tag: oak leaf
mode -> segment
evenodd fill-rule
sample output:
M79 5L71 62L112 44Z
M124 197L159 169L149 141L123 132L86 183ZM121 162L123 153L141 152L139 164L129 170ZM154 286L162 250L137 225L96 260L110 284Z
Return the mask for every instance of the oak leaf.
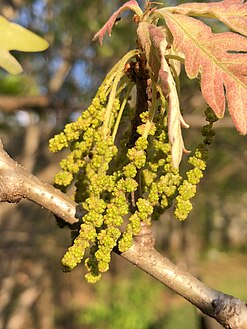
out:
M111 36L111 32L114 25L117 19L121 13L127 10L131 10L135 12L137 15L141 16L142 14L142 12L137 1L133 0L130 0L123 5L116 11L112 14L112 15L104 25L95 35L93 38L93 40L99 39L100 45L102 45L103 39L106 33L108 32L108 35Z
M189 78L200 77L202 94L208 104L214 111L216 115L220 118L224 116L226 101L233 121L238 131L242 134L247 134L247 39L241 35L231 32L227 32L214 34L209 27L202 22L194 18L178 14L174 14L162 11L163 16L166 21L167 25L173 36L173 45L176 50L185 54L185 69Z
M201 16L211 18L215 18L222 22L233 30L243 35L247 36L247 2L244 3L244 0L225 0L220 2L204 3L188 3L184 4L174 7L166 8L166 10L185 15L196 16Z
M32 32L21 26L15 23L12 23L5 19L4 17L0 16L0 66L12 74L18 74L22 72L22 68L19 62L11 55L9 51L14 50L23 51L28 52L41 51L45 50L48 46L47 41Z

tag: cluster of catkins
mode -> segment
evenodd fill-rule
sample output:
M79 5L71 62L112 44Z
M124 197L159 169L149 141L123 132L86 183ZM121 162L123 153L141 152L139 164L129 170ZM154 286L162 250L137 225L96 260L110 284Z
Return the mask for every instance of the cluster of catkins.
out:
M90 282L95 282L99 280L102 272L106 272L109 268L112 250L116 247L120 252L125 252L131 247L133 236L140 234L142 222L150 225L152 219L157 219L164 210L174 205L174 215L181 220L186 219L192 208L190 199L196 194L196 187L202 177L206 166L207 148L214 136L212 125L216 118L209 109L205 112L209 124L203 128L204 142L196 148L194 155L189 157L189 162L193 168L186 172L187 179L183 179L180 175L178 169L173 169L167 130L167 114L166 107L157 102L157 106L152 105L152 115L147 111L140 114L141 123L137 128L138 137L130 147L131 121L134 114L128 103L129 96L133 83L125 79L122 68L118 71L115 67L110 73L99 89L91 104L76 121L66 125L64 131L50 140L50 151L56 152L66 147L70 149L70 154L60 162L61 170L55 177L55 185L64 192L73 183L76 188L74 197L76 202L82 206L86 213L80 221L80 226L72 245L65 254L62 260L63 270L70 271L83 259L87 270L86 279Z

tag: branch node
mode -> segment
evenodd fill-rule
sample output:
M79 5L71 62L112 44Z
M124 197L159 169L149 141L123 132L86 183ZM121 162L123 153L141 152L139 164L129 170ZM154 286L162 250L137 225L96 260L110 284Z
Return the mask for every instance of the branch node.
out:
M220 293L217 299L212 300L211 304L214 310L214 318L220 323L227 329L236 328L246 328L247 311L246 304L242 301L241 300L230 295L228 295Z

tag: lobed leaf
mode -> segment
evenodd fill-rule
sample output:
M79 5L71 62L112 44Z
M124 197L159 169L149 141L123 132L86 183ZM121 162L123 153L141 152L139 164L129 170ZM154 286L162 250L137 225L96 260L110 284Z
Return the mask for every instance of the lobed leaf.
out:
M165 8L164 11L171 11L175 13L186 15L195 16L200 16L218 19L233 30L243 35L247 36L247 2L244 2L244 0L224 0L220 2L204 3L188 3L180 5L176 7Z
M185 70L190 79L200 76L201 80L201 88L203 96L209 105L214 111L219 118L223 116L225 111L225 105L227 100L229 112L238 131L242 134L247 134L247 42L246 38L237 34L232 32L228 32L216 34L212 33L211 28L200 21L191 17L178 14L163 13L164 18L174 38L173 43L175 49L184 53L185 57Z
M11 55L9 51L14 50L30 52L37 51L41 51L45 50L48 46L47 41L21 26L15 23L12 23L5 19L4 17L0 16L0 66L2 67L10 73L14 74L18 74L22 71L22 67L15 58Z
M135 0L130 0L123 5L116 11L115 11L102 28L97 32L93 38L93 40L99 39L100 45L102 45L103 39L107 31L109 36L111 35L111 31L114 25L116 20L121 13L127 10L131 10L135 12L136 14L140 16L142 15L142 11L137 1Z

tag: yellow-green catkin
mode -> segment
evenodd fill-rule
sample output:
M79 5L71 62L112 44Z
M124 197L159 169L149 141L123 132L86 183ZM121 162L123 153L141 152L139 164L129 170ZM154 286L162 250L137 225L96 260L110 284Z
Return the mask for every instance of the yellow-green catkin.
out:
M178 170L173 167L171 155L171 148L169 143L167 127L167 113L164 111L160 111L156 116L154 121L156 129L154 135L150 137L149 145L147 149L147 163L146 168L142 171L143 179L144 191L147 195L148 200L153 207L152 218L159 218L161 213L171 206L174 198L175 197L182 178L181 177Z
M131 247L134 236L140 233L143 222L150 225L152 218L156 218L176 200L175 216L181 220L185 219L192 208L190 200L195 194L197 185L202 177L202 173L205 169L205 163L207 148L214 138L212 123L215 119L208 109L206 113L209 124L203 128L204 141L196 150L194 155L188 159L193 168L187 172L187 178L182 180L178 170L172 166L171 151L167 129L167 113L160 99L156 102L156 96L152 98L153 102L148 111L140 113L141 124L136 128L137 137L132 140L130 123L134 117L127 105L126 114L122 113L131 91L124 92L125 81L120 81L124 74L122 62L121 70L113 69L99 89L91 104L78 118L75 122L67 124L62 132L50 140L49 145L51 152L57 152L67 147L71 151L60 163L61 170L55 177L55 185L64 191L74 183L75 189L74 199L85 212L84 216L79 219L78 228L72 245L65 254L62 260L63 270L70 271L83 260L87 271L85 277L88 282L96 283L109 268L112 250L117 247L120 252L125 252ZM121 129L126 123L127 129L123 134ZM86 250L90 251L89 256L85 257ZM120 118L127 119L124 125Z
M90 283L97 283L101 278L101 274L98 267L98 263L97 260L93 254L91 257L86 258L84 263L87 270L87 272L85 275L85 279Z
M71 271L76 265L80 263L84 255L86 249L89 247L90 243L94 241L96 237L97 236L96 231L91 225L86 224L82 224L80 228L79 234L75 239L72 246L70 247L63 257L61 262L65 271Z
M215 132L212 127L214 122L218 120L213 111L209 107L205 111L206 120L209 121L209 124L205 125L202 130L202 135L205 137L203 143L198 145L193 156L189 157L188 163L192 165L194 168L187 171L186 175L187 177L178 188L178 195L176 198L176 204L174 212L175 216L180 220L186 220L193 207L190 199L194 197L196 193L196 188L203 176L203 172L206 168L206 160L208 156L208 147L214 140Z
M99 280L102 272L108 271L112 251L121 235L120 227L123 223L124 218L129 212L129 199L128 195L136 190L138 185L135 178L138 169L145 164L145 156L142 151L147 143L145 139L139 139L136 145L136 151L140 153L128 164L129 159L122 166L120 171L112 170L111 163L118 156L118 151L111 134L116 127L114 122L119 119L118 113L122 105L116 93L112 102L111 88L114 84L107 81L101 87L90 105L75 122L66 125L64 131L50 140L49 147L52 152L56 152L65 147L69 147L71 151L67 157L60 162L61 171L55 177L55 185L64 191L73 181L76 187L74 199L82 206L86 213L81 220L82 224L78 234L61 261L66 272L71 270L83 259L86 249L91 249L91 256L85 260L85 266L87 270L86 279L90 282L95 282ZM111 107L107 106L110 99Z
M103 123L105 110L106 100L103 90L99 89L99 91L88 108L81 114L75 122L70 123L65 126L64 131L49 140L49 147L52 152L56 152L66 147L70 148L71 152L67 157L60 162L61 171L54 177L54 182L57 187L68 187L76 176L86 165L85 159L89 154L95 142L95 133Z

